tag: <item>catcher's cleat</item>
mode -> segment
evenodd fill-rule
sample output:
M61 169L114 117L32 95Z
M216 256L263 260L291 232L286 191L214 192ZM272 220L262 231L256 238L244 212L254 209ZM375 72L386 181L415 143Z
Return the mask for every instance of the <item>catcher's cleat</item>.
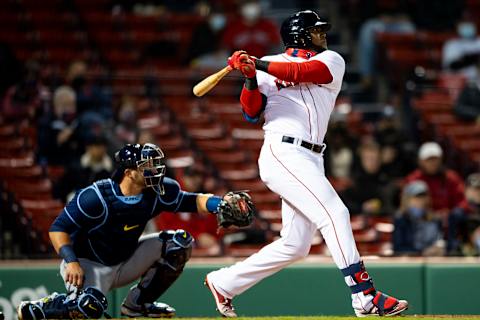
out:
M204 285L208 287L212 294L215 300L216 304L216 310L224 317L237 317L237 315L234 310L235 310L232 304L232 299L227 298L225 297L216 290L213 285L208 279L208 274L206 278L205 277Z
M66 294L59 294L55 292L50 295L46 297L39 300L31 301L22 301L17 309L18 320L22 320L52 319L61 319L68 318L68 311L65 306L64 302L66 298Z
M176 310L168 305L164 303L155 302L151 303L146 303L142 305L132 306L128 305L124 302L121 307L121 314L128 317L133 318L139 317L162 318L171 318L175 316Z
M387 295L379 291L377 291L375 296L372 302L374 306L371 310L367 312L363 310L355 310L356 315L357 317L380 316L386 316L386 317L399 315L399 314L408 309L408 302L405 300L399 300L393 297Z

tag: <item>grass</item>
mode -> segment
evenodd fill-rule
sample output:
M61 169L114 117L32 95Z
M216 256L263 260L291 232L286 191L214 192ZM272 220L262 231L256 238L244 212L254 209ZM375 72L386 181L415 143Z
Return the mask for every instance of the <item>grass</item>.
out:
M358 320L359 318L348 316L341 317L339 316L313 316L309 317L301 316L283 316L279 317L239 317L235 319L242 320ZM449 318L457 320L479 320L480 316L470 315L463 316L461 315L415 315L411 316L401 316L396 318L403 320L435 320L440 318L443 319ZM184 320L201 320L224 319L226 318L177 318ZM380 319L377 317L369 317L366 319Z

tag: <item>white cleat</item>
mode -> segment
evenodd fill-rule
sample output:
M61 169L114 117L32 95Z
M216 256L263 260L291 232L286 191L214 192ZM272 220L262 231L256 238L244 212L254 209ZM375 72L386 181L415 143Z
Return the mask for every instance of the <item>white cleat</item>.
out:
M216 304L216 308L219 313L224 317L237 317L237 315L234 310L234 308L232 304L232 299L227 298L225 297L216 290L213 285L208 279L208 274L206 278L205 277L204 285L208 287L212 294L215 300Z

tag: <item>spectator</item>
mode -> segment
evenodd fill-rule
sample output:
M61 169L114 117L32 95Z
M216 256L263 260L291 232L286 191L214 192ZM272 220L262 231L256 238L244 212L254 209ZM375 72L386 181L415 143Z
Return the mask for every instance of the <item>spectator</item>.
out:
M212 8L208 5L205 9L201 11L205 14L204 21L195 28L193 32L187 53L186 61L193 67L203 67L209 60L216 60L214 67L218 67L221 62L224 66L224 61L228 58L229 52L220 46L222 37L226 24L226 17L221 11L212 11ZM219 58L218 60L212 59L218 55L222 55L223 59Z
M421 145L418 154L418 168L408 175L405 179L405 185L413 181L420 180L424 181L428 186L432 202L432 208L436 214L445 219L444 223L449 212L463 201L464 197L464 185L460 176L454 171L443 166L443 151L439 144L435 142L427 142Z
M111 96L108 89L104 88L93 82L93 79L87 79L87 64L83 61L74 61L69 67L66 78L68 84L74 89L76 94L77 112L79 116L83 115L86 112L92 112L97 113L106 120L112 120L113 114L111 100Z
M359 149L359 166L355 167L352 174L354 185L344 191L342 195L347 206L352 214L366 214L377 215L390 213L391 209L393 191L387 175L383 171L381 165L381 158L380 147L374 140L368 140L363 142Z
M464 201L453 210L449 216L448 223L448 236L447 253L450 255L480 255L480 173L473 173L467 177L466 182L465 197Z
M40 112L42 98L46 97L50 98L50 93L48 89L40 83L39 79L40 65L35 61L29 61L25 63L24 74L16 85L12 86L7 90L3 101L0 105L1 117L10 120L22 120L26 118L35 119Z
M411 160L410 149L414 150L405 135L398 127L396 120L396 113L393 106L386 106L382 112L381 116L375 127L374 136L380 145L383 171L392 179L398 179L402 178L415 167L415 163Z
M38 138L39 144L39 156L40 162L47 163L50 165L68 165L80 157L82 151L78 131L79 122L76 118L76 95L73 89L68 86L61 86L55 90L53 97L53 110L43 116L39 122Z
M331 123L330 128L327 132L327 136L326 139L328 146L325 152L325 170L331 178L337 181L342 180L350 180L354 157L354 153L352 147L352 137L350 137L345 121L338 121Z
M442 55L442 64L444 69L459 72L469 79L476 79L479 75L477 66L480 61L480 39L477 35L476 25L474 21L467 19L463 19L457 23L457 31L458 37L447 41L444 45Z
M393 244L395 254L416 254L431 255L439 253L438 249L442 240L441 222L437 219L432 211L430 205L431 201L427 184L423 181L419 180L414 180L406 185L403 191L400 210L396 214L394 222Z
M222 42L230 52L237 50L245 50L251 55L259 57L263 57L272 51L272 49L280 44L280 40L277 26L270 20L262 17L262 10L260 4L256 1L245 1L241 6L240 10L241 16L228 23L223 36Z
M367 90L372 90L376 73L376 68L375 64L376 60L376 37L378 33L399 33L397 34L411 33L415 32L415 27L405 12L405 8L399 3L398 7L392 7L382 11L380 11L378 15L365 21L360 27L358 43L358 49L359 69L362 79L362 86Z
M107 140L101 136L96 137L92 136L86 143L86 152L76 161L72 163L66 168L64 177L59 182L55 189L56 196L64 201L68 201L74 194L78 190L85 187L98 180L110 178L113 168L112 160L107 153Z
M458 97L454 107L454 112L456 116L462 120L466 121L473 122L480 126L480 75L479 73L475 80L468 82L466 86L462 90Z
M128 143L132 144L137 142L139 131L137 124L137 115L135 105L136 102L134 98L130 96L123 96L122 101L117 113L116 118L116 122L113 129L114 133L115 141L117 146L122 146Z

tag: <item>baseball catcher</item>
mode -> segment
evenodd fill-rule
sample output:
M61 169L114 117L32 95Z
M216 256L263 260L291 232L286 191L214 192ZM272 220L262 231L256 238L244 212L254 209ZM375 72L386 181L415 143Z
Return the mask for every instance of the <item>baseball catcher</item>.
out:
M226 227L231 225L246 226L250 224L255 210L252 200L246 192L230 192L222 197L210 194L192 193L181 190L178 182L165 176L164 154L158 146L148 143L145 144L127 144L114 155L117 168L111 179L101 180L77 192L51 226L49 236L56 251L62 258L60 269L67 290L66 294L55 293L37 301L24 301L18 307L19 320L97 318L103 316L108 306L106 295L110 290L127 285L137 279L141 280L132 287L121 305L121 315L129 317L174 317L175 309L166 304L156 301L179 277L191 255L194 240L187 230L168 230L141 236L148 221L162 212L197 212L201 214L218 213L219 226Z

